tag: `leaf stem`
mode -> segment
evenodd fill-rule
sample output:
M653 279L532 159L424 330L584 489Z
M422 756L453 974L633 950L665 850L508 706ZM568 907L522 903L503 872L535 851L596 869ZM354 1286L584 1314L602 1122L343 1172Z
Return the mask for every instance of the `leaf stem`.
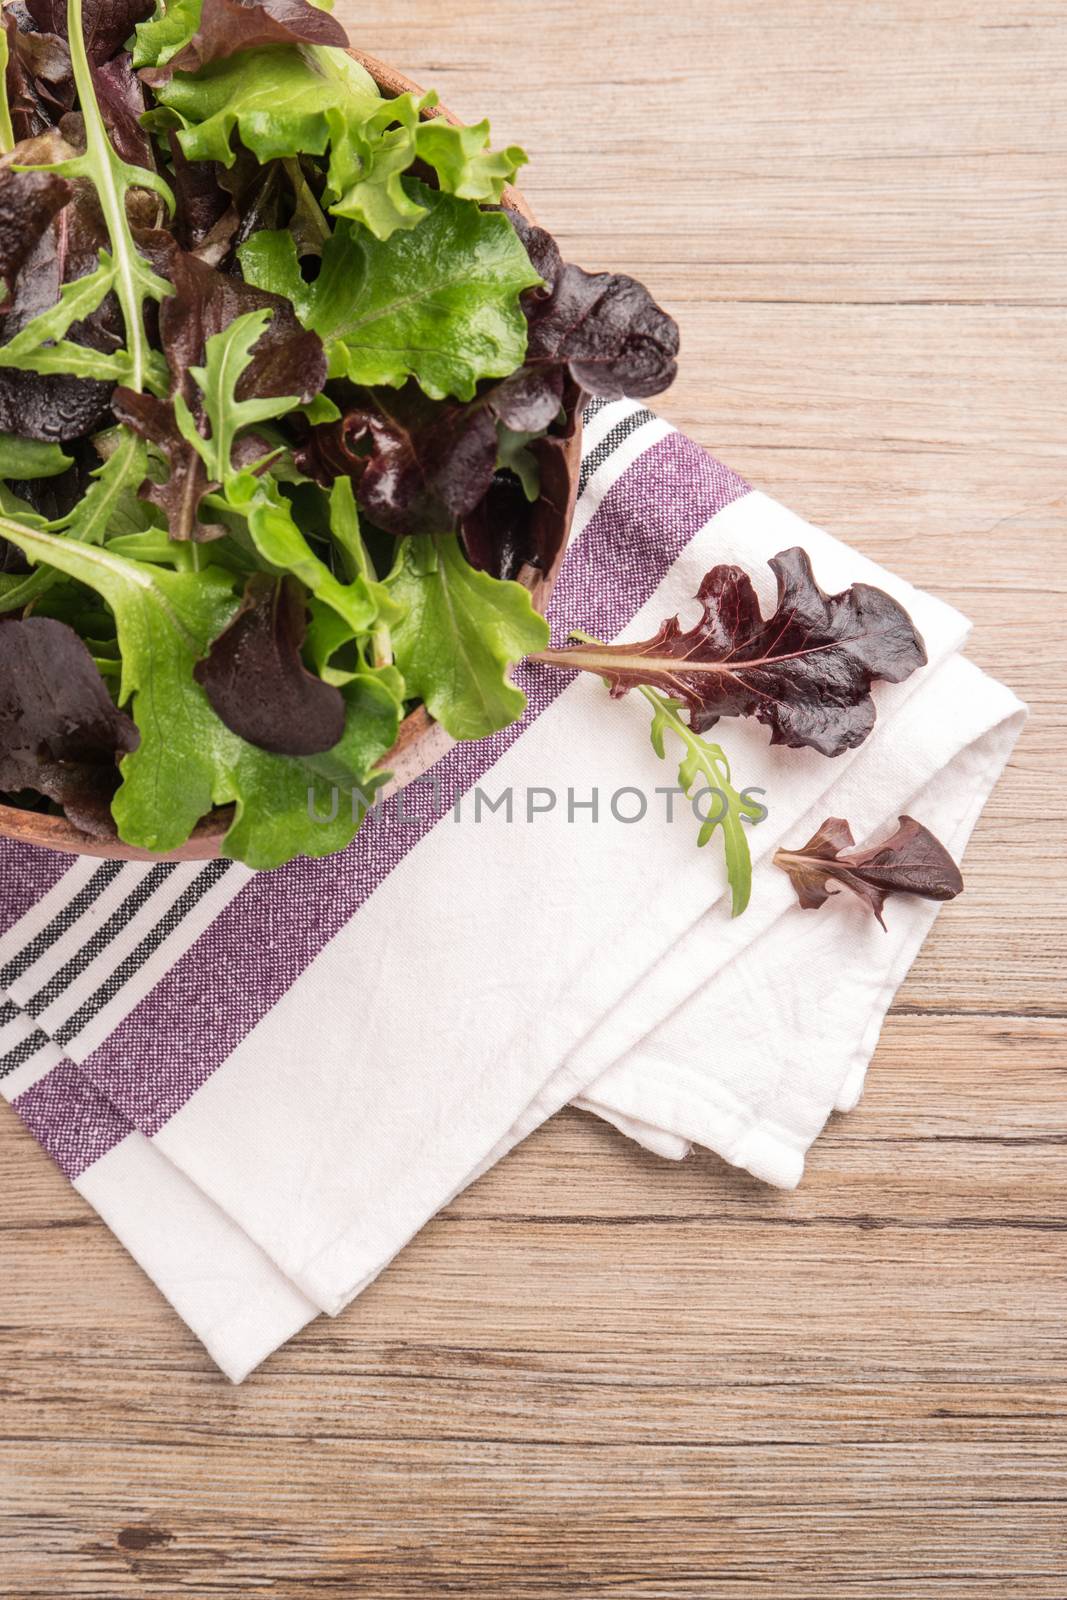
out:
M644 684L636 684L637 689L653 710L652 743L657 755L664 759L663 734L668 729L680 739L687 752L679 768L679 783L687 797L701 774L708 780L708 788L718 794L725 809L720 818L703 820L698 838L698 846L707 843L716 827L722 827L727 874L732 894L732 916L738 916L747 908L751 891L752 867L750 851L742 820L746 814L754 821L759 820L756 808L733 789L730 763L720 745L711 743L697 734L682 720L679 703ZM603 642L581 630L573 630L569 637L584 644L603 647ZM563 652L553 651L530 657L549 665L564 665L560 658Z
M97 107L89 62L85 46L81 0L68 0L68 34L72 69L84 123L87 159L93 166L97 192L107 229L113 245L116 272L115 291L124 319L128 349L131 357L131 386L140 392L144 385L145 347L146 342L129 266L119 245L127 230L124 201L115 182L111 148Z
M150 350L142 315L142 296L151 283L166 287L142 264L126 215L125 190L130 180L138 181L138 177L173 206L173 196L157 174L126 167L109 140L96 97L83 31L82 0L68 0L68 34L72 70L85 129L86 148L83 169L94 183L112 247L115 292L123 317L130 363L129 386L140 392L145 386Z
M9 60L9 49L7 33L0 18L0 149L4 154L10 151L15 143L6 84L7 80L7 68Z

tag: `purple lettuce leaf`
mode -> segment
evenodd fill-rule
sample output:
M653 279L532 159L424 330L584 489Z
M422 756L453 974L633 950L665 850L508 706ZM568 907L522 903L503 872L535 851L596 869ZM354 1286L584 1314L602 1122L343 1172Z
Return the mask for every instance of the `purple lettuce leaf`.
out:
M116 708L85 644L69 626L52 618L33 618L0 622L0 789L11 794L29 790L58 803L74 825L95 836L114 835L109 803L120 779L116 759L138 748L139 734L133 722Z
M564 426L530 442L527 448L537 468L538 498L531 502L517 477L509 472L497 472L484 499L461 520L460 531L470 563L498 578L515 578L523 566L535 566L549 581L557 570L565 549L577 487L574 472L574 436L582 406L582 393L575 384L568 384L564 396Z
M31 251L72 196L72 185L51 172L14 172L8 164L0 168L0 279L6 287L8 297L0 303L0 315L5 315L11 308L17 275Z
M835 893L846 889L862 901L885 928L882 912L886 897L897 892L937 901L946 901L958 895L964 887L959 867L930 829L914 819L903 814L894 833L873 846L857 847L847 820L828 817L807 844L795 850L779 848L772 859L791 879L801 908L818 909Z
M870 692L873 681L901 682L926 661L925 648L905 609L884 591L860 582L831 597L816 584L807 552L796 546L769 561L779 587L774 613L764 619L751 579L739 566L719 565L706 574L696 595L703 613L693 628L683 629L677 617L668 618L650 640L616 645L572 644L537 658L550 665L592 671L606 679L615 697L640 684L650 687L688 706L693 732L704 733L722 717L754 717L770 729L772 744L811 748L830 757L862 744L875 724L876 708Z
M87 52L92 63L98 65L110 59L133 33L136 24L146 19L154 8L154 0L83 0L83 29ZM66 0L24 0L26 10L41 32L56 34L65 40L68 36Z
M168 143L173 166L170 182L177 206L172 228L179 244L188 251L196 251L231 207L230 197L219 181L215 164L208 162L190 162L185 156L176 135L171 133Z
M157 85L168 81L175 71L197 73L210 64L247 50L275 46L313 45L348 48L348 37L340 23L327 12L302 0L203 0L198 25L184 45L161 66L141 69L146 83Z
M559 371L532 371L524 368L502 381L486 386L473 402L432 402L412 382L399 391L362 390L360 401L337 422L315 429L296 459L304 471L326 483L346 473L357 483L359 504L373 524L397 536L449 532L489 494L498 454L498 422L518 432L540 432L549 426L560 410L563 383Z
M514 211L507 212L545 286L528 291L523 300L529 326L527 365L566 364L574 380L590 393L609 398L646 398L666 390L676 377L679 336L678 326L639 282L623 274L589 274L579 267L564 262L552 237Z
M121 51L93 70L93 81L101 114L110 138L120 157L132 165L152 169L155 165L151 139L138 120L146 110L144 87L133 70L129 52Z
M341 692L307 670L300 654L308 623L304 598L296 580L259 573L249 577L240 609L193 671L220 720L240 737L259 748L277 755L310 756L331 749L344 735L345 702Z
M8 53L5 81L12 127L16 142L33 137L52 129L75 104L75 88L66 39L54 33L34 31L33 19L14 6L6 5L2 23L7 37Z
M10 340L37 315L57 304L62 285L96 270L99 249L107 244L107 235L94 193L88 185L75 181L70 199L58 210L34 242L17 273L5 314L0 319L0 344ZM111 383L56 374L43 375L8 367L0 368L0 430L39 440L70 441L102 425L108 420ZM114 296L109 295L89 318L72 326L67 335L71 341L105 353L120 348L123 335L122 322ZM54 132L19 148L25 159L47 160L68 149Z

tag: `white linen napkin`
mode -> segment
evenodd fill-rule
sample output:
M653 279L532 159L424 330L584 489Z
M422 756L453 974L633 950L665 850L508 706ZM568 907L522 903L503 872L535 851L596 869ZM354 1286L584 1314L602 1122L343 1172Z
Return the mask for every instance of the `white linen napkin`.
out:
M688 806L623 822L609 803L621 789L652 797L675 779L648 744L648 710L637 695L611 704L598 681L521 668L532 705L520 728L448 755L396 812L373 816L346 856L256 876L237 866L41 865L41 853L4 847L0 953L0 1086L29 1126L150 1273L230 1377L238 1380L319 1310L337 1314L444 1203L560 1106L573 1099L666 1156L700 1142L773 1183L796 1183L806 1149L833 1108L854 1102L886 1008L936 913L927 903L895 897L887 906L888 935L857 905L802 912L771 856L778 843L801 844L827 814L847 816L860 840L910 808L959 854L1025 715L1016 699L959 657L966 620L758 494L650 414L627 404L599 408L588 420L585 487L553 605L554 627L641 638L690 601L706 569L724 560L744 564L770 601L769 555L796 543L806 547L823 589L873 582L901 599L925 639L930 664L903 684L876 686L879 721L866 745L835 760L769 746L765 729L731 721L718 730L739 786L763 787L769 816L750 833L755 869L751 909L731 922L718 840L698 855Z

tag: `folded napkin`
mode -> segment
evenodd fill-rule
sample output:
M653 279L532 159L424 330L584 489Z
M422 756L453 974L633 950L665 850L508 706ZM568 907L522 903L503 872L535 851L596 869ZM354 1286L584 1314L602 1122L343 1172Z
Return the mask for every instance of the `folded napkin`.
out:
M665 802L678 764L656 759L641 696L610 704L599 681L526 664L515 673L530 699L523 721L493 738L452 749L427 777L373 812L346 854L256 875L238 864L122 864L74 860L0 841L0 1087L23 1121L156 1282L230 1377L238 1381L318 1312L339 1313L438 1209L548 1116L571 1100L668 1158L701 1144L774 1184L796 1184L806 1150L832 1110L855 1104L884 1013L937 912L927 901L891 899L886 934L857 902L804 913L771 857L778 843L802 844L827 814L847 817L860 841L911 810L959 856L1026 715L1016 698L958 655L969 626L956 611L887 573L747 485L648 411L627 402L590 407L575 532L549 611L557 643L573 628L638 639L690 602L706 569L738 561L773 604L769 556L801 543L824 590L862 581L885 588L905 605L925 641L930 664L900 685L877 684L878 725L864 747L835 759L770 746L764 728L732 721L720 729L738 787L762 788L768 818L749 832L755 872L749 912L731 921L719 840L698 855L689 804Z

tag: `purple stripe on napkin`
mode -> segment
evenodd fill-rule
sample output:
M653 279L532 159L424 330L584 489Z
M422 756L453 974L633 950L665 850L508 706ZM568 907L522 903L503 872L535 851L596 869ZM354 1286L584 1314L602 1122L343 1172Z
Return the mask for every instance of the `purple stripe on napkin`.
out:
M98 1092L71 1061L64 1060L13 1101L14 1108L28 1130L72 1182L131 1132L129 1123L104 1095Z
M74 863L74 857L34 846L22 845L6 838L0 838L0 935L6 934L55 884Z
M113 1105L146 1135L156 1134L237 1047L411 849L439 820L440 811L425 780L404 793L405 825L387 826L373 814L346 853L316 861L303 859L252 879L159 983L83 1063L82 1070ZM577 626L614 637L649 598L684 547L716 512L748 491L746 483L684 437L673 434L646 450L609 490L562 567L548 616L558 639ZM433 769L446 803L478 782L502 754L565 688L569 678L525 665L514 674L530 700L522 721L487 740L457 746ZM33 1115L47 1115L46 1078L26 1094L35 1096ZM100 1147L101 1132L84 1118L86 1153ZM79 1159L67 1133L62 1142L68 1164Z

